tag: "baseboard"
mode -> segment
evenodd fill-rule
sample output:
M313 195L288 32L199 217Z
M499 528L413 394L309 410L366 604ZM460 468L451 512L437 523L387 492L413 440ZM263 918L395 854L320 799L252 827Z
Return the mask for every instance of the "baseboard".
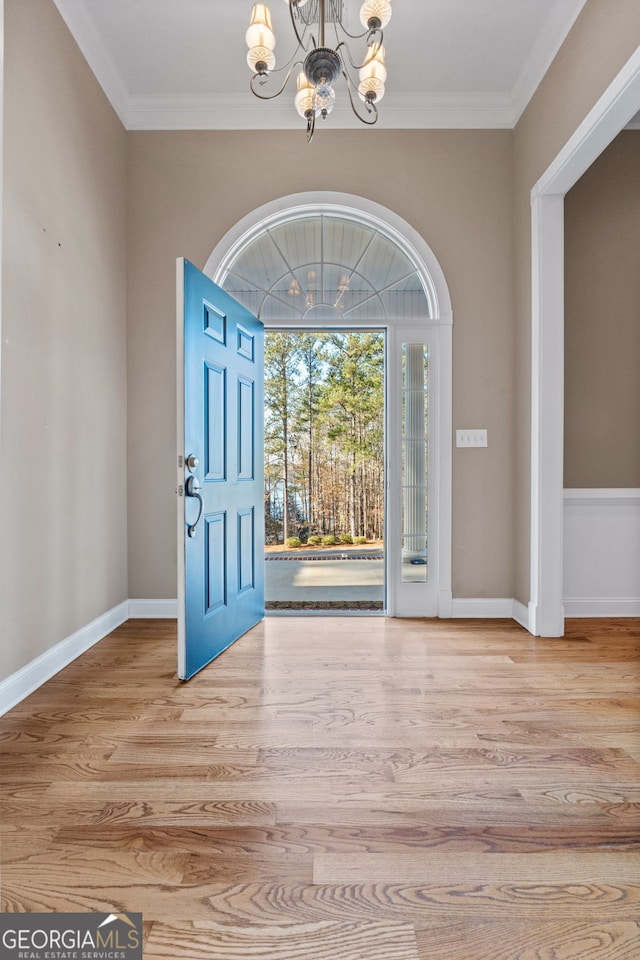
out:
M453 602L451 590L440 590L438 594L438 616L441 618L451 618L452 614Z
M177 599L131 599L129 602L129 617L132 619L177 619L177 607L178 603Z
M454 598L452 602L452 618L500 619L504 618L511 619L514 613L514 600L510 598Z
M586 618L611 617L640 617L640 598L607 598L567 598L563 600L566 617L582 617Z
M528 631L531 632L530 619L530 607L514 599L513 602L513 611L512 613L513 619Z
M124 601L80 629L32 661L15 673L0 682L0 715L6 713L79 656L118 627L129 618L129 601Z

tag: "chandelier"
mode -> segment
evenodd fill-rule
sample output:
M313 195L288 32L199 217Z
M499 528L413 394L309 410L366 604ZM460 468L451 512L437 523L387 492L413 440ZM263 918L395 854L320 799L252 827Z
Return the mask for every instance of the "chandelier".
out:
M297 46L287 63L277 70L274 50L276 42L269 7L264 3L254 4L246 39L248 47L247 62L252 72L250 90L261 100L271 100L282 94L295 70L299 68L294 102L298 113L307 122L307 141L312 140L318 116L324 120L331 113L336 101L334 85L341 77L345 80L351 107L356 117L364 124L373 125L378 121L378 104L384 95L386 75L383 29L389 22L391 15L391 0L366 0L361 5L360 18L364 31L357 34L350 33L344 25L342 11L343 0L283 0L287 4ZM348 40L358 41L366 39L361 60L354 60L348 46ZM270 90L279 82L277 89ZM273 82L279 76L282 80Z

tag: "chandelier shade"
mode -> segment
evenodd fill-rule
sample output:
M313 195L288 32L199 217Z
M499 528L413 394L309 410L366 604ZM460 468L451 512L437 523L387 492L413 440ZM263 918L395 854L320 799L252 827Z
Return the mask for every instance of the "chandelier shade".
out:
M378 104L384 95L387 76L382 32L391 19L391 0L364 0L360 10L360 22L365 32L351 33L343 23L343 0L284 0L288 7L295 46L292 54L282 68L277 68L274 51L276 44L270 9L265 3L254 3L246 38L248 48L247 63L252 73L250 88L255 96L263 100L275 99L283 93L295 72L297 78L294 106L300 117L307 122L307 140L312 140L317 118L326 119L337 101L335 85L342 79L345 83L350 106L354 114L362 123L372 127L378 120ZM348 43L361 41L363 49L359 56L354 57Z
M360 11L360 19L363 26L370 30L373 22L377 28L385 28L391 19L391 4L390 0L365 0Z

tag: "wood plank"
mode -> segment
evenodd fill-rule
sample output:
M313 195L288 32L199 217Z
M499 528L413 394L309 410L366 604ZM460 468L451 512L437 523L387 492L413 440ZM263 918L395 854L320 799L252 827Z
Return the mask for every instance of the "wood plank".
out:
M112 823L87 826L62 827L56 834L56 842L102 849L179 850L184 852L229 857L246 854L262 857L297 856L321 853L383 853L401 856L406 853L432 850L452 852L521 853L573 849L577 851L595 849L605 844L609 850L640 852L640 834L636 826L621 825L614 831L609 824L575 823L541 827L528 824L505 825L490 827L468 823L464 827L414 823L410 825L308 825L250 826L174 825L152 826L136 823L119 826Z
M365 957L369 960L420 960L412 925L395 922L373 921L359 923L319 921L294 925L259 927L247 926L237 927L210 922L195 922L190 924L154 923L147 945L146 960L181 960L245 960L256 957L266 960L358 960Z
M285 885L261 884L211 885L206 903L223 922L264 924L326 919L403 919L421 930L431 923L481 922L487 920L500 925L502 921L520 924L524 918L586 920L597 917L624 918L637 917L640 906L640 885L592 883L568 884L483 883L473 884L460 881L450 885L420 884L318 884L294 887ZM514 951L518 940L512 938L510 945Z
M147 801L83 801L68 797L58 800L54 806L47 800L30 800L6 801L0 804L0 821L7 825L14 825L18 830L35 822L44 825L57 825L58 829L63 830L70 825L77 829L87 825L95 826L133 824L149 826L194 826L231 825L236 826L275 825L276 805L250 800L227 802L171 801L157 798Z
M408 853L401 858L384 854L318 854L314 860L314 882L322 884L347 884L363 880L370 883L395 883L455 884L460 877L466 876L466 882L471 886L489 883L560 884L603 882L610 885L618 883L640 884L640 861L636 853L620 852L581 851L572 849L570 853L553 851L521 856L516 854L485 855L474 852L455 854L433 851L423 854Z
M634 917L612 921L595 919L587 922L583 920L541 921L526 917L500 922L474 922L464 919L447 923L432 923L417 932L418 949L421 960L431 960L435 956L442 960L465 960L468 956L476 960L524 960L528 957L551 957L584 958L591 956L596 960L633 960L640 955L640 925ZM522 949L515 955L513 949L514 942L522 943Z

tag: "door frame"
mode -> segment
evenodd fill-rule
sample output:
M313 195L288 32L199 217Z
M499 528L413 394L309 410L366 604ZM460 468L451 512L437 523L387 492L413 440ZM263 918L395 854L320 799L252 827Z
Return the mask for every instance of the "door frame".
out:
M259 207L243 218L224 235L207 260L202 271L221 287L232 263L242 250L267 229L298 219L321 214L338 216L377 230L399 248L413 264L421 280L429 307L429 316L409 324L405 319L396 325L412 336L410 342L429 342L438 358L434 402L435 412L432 423L434 437L430 453L437 467L432 479L437 508L430 520L430 534L437 545L432 569L436 579L435 604L421 612L420 603L406 610L394 605L389 566L387 570L387 616L434 616L450 619L452 612L452 337L453 312L447 283L437 258L427 243L413 227L390 210L366 198L335 192L306 192L283 197ZM385 325L388 332L388 348L396 326L391 319ZM282 328L288 325L280 322L272 326ZM394 562L387 556L386 564ZM265 331L271 326L265 322Z
M532 634L547 637L564 636L563 582L564 366L564 197L637 112L640 105L640 48L631 57L533 188L531 192L532 218L532 350L531 373L531 502L530 540L530 596L528 612L528 628Z
M383 424L384 437L383 442L385 465L383 481L384 487L384 557L384 591L383 610L374 612L375 615L383 615L390 616L389 609L389 572L388 568L389 558L387 531L389 503L389 488L388 484L389 466L389 408L388 385L389 345L389 326L385 323L378 323L370 325L354 326L339 320L329 320L318 323L308 323L300 322L289 324L273 321L263 321L265 337L265 350L267 342L266 336L269 332L292 333L327 333L333 330L346 333L378 333L384 336L383 383L384 401ZM317 614L325 615L326 611L319 609ZM364 611L363 615L372 615L370 611ZM267 615L274 612L266 610Z

